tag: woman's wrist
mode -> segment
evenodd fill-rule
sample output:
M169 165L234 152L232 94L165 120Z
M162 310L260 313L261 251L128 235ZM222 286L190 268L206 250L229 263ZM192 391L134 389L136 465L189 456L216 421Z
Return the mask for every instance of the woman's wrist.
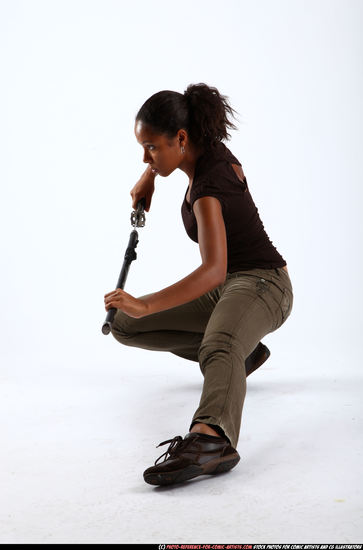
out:
M149 315L152 313L150 304L147 297L143 298L139 298L140 301L143 302L143 310L142 317Z

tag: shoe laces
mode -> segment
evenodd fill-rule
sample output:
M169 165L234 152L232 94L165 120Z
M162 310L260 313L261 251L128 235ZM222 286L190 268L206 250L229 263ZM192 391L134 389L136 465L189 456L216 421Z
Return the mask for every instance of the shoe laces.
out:
M170 443L170 444L167 450L155 461L155 465L157 465L158 461L164 456L165 457L163 461L164 462L174 454L175 454L176 450L180 450L184 445L182 445L189 442L185 440L180 436L176 436L173 438L160 443L157 447L157 448L168 443ZM169 453L169 457L167 456Z

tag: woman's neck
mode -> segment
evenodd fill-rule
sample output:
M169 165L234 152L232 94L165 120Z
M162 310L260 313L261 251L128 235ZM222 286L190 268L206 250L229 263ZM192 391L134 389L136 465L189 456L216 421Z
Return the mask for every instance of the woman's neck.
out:
M185 152L184 157L178 168L184 172L188 177L191 184L194 177L195 168L197 161L204 151L203 147L198 148L190 146L187 146Z

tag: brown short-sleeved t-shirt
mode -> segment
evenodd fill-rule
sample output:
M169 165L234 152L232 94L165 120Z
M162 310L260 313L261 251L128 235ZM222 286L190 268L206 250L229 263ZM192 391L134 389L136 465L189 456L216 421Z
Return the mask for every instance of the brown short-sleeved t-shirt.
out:
M215 148L206 150L197 160L190 195L190 204L186 201L187 188L181 210L183 222L188 235L193 241L198 242L197 222L193 212L193 204L199 198L206 196L213 196L220 201L226 229L227 241L228 263L227 269L228 273L256 268L269 269L282 267L287 264L270 240L265 230L249 190L246 177L241 182L231 164L242 165L223 143L219 142Z

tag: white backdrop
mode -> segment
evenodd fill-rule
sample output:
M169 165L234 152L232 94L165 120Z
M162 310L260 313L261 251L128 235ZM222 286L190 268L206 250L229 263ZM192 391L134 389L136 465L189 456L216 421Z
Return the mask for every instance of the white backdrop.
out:
M110 372L114 387L129 379L130 402L122 413L133 419L139 390L146 391L157 375L167 376L177 393L172 377L200 376L197 366L166 354L133 350L100 333L105 315L103 296L115 287L130 232L131 189L143 171L142 151L133 134L134 116L142 104L153 93L165 89L183 92L190 83L204 82L219 89L238 112L238 128L227 145L242 163L252 194L270 238L287 262L295 294L294 310L285 326L265 339L275 356L294 372L339 372L345 369L360 384L362 359L359 352L362 322L362 175L363 116L362 27L363 3L359 0L228 0L140 1L131 3L118 0L0 0L0 86L1 269L1 371L9 438L10 462L17 454L13 436L39 406L39 419L51 414L52 400L41 402L41 384L59 388L59 415L63 410L64 389L71 391L72 380L92 380L107 402L111 389L103 376ZM179 210L188 181L180 170L167 178L157 177L153 204L140 235L137 261L132 264L125 289L135 296L158 290L183 278L200 264L198 248L185 234ZM155 444L178 433L163 434L155 425L149 439ZM194 409L190 405L186 412L185 434ZM156 387L149 407L158 408ZM151 446L145 462L154 460Z

